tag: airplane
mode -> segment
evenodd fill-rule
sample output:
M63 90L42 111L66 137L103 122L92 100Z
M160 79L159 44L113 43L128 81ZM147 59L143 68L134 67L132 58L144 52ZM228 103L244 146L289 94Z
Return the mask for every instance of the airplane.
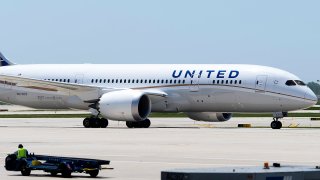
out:
M148 117L153 112L183 112L190 118L197 121L220 122L231 120L233 113L273 113L273 120L270 125L272 129L280 129L282 125L280 119L286 116L287 112L306 108L315 105L318 97L296 75L280 69L257 65L235 64L32 64L20 65L12 63L0 53L0 101L41 109L70 109L89 110L93 116L83 119L83 126L87 128L98 127L104 128L108 126L108 120L125 121L128 128L147 128L152 124Z

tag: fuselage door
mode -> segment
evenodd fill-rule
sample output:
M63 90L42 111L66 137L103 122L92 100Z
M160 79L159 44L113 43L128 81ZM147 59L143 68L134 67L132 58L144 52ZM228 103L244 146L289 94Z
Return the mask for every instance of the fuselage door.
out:
M266 87L267 79L267 75L258 75L256 79L256 91L263 92L265 91Z
M75 76L75 80L74 83L79 84L83 84L83 80L84 76L83 74L78 74Z

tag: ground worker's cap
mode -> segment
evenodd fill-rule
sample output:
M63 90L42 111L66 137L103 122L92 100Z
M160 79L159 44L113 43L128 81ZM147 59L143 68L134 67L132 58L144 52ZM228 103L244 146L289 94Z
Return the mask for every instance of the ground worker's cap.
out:
M23 146L24 145L20 144L19 143L18 148L23 148Z

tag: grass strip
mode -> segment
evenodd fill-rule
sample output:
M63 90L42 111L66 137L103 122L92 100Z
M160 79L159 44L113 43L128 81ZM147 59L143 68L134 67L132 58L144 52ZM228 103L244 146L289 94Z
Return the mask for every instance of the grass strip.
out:
M304 110L320 110L320 107L311 107L306 109Z

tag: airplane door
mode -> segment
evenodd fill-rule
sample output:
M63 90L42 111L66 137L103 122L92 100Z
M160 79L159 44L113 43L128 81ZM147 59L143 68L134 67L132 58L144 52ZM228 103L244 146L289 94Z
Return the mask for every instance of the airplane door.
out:
M79 74L75 76L75 80L74 83L79 84L83 84L83 80L84 76L83 74Z
M256 91L262 91L264 92L266 88L267 76L268 75L258 75L256 79Z
M197 78L193 79L191 79L190 87L190 91L194 92L199 90L199 79Z

